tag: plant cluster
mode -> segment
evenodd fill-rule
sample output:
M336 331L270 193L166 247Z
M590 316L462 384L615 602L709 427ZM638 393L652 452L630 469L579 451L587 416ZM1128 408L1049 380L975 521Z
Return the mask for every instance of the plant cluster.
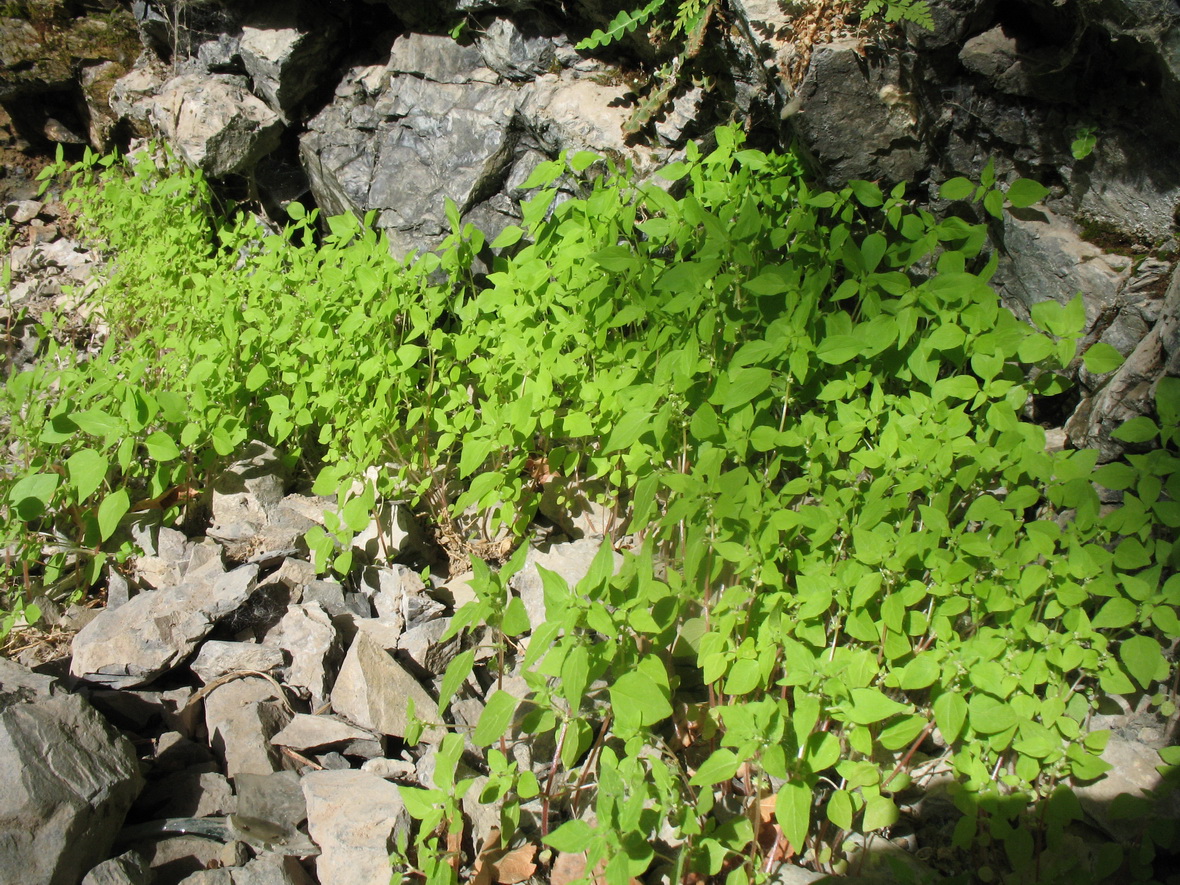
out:
M662 866L674 881L759 881L786 860L841 870L852 838L889 833L916 778L937 763L952 777L959 868L1011 883L1149 875L1157 847L1174 844L1175 824L1131 802L1123 812L1145 817L1139 841L1080 851L1067 826L1082 814L1070 785L1102 776L1104 735L1087 727L1101 694L1145 697L1170 716L1168 649L1179 639L1176 527L1180 524L1180 381L1160 382L1157 419L1135 418L1117 432L1142 452L1098 467L1094 451L1047 451L1045 430L1022 419L1029 398L1060 393L1086 319L1080 301L1038 304L1028 327L1003 308L991 287L986 226L915 209L898 188L857 181L836 192L809 187L795 158L745 149L738 129L719 128L712 152L695 150L642 186L587 152L538 165L520 220L490 243L448 207L454 231L439 252L393 262L381 237L352 216L320 220L294 206L284 231L218 213L200 176L160 160L79 163L73 197L114 258L103 309L113 334L97 357L82 363L60 347L4 388L20 461L0 485L5 540L17 570L9 610L20 608L21 586L99 578L104 557L129 555L117 525L132 506L168 506L249 438L268 439L315 472L315 491L340 494L340 522L308 536L319 565L349 575L350 539L384 498L409 497L442 526L475 511L523 538L539 507L536 464L578 489L594 481L618 520L589 573L575 588L543 570L546 620L534 625L508 586L525 548L498 571L475 561L477 600L455 614L451 633L469 632L492 650L459 654L438 687L445 738L431 788L403 791L417 830L398 850L403 868L432 882L455 881L463 827L460 799L482 776L481 801L500 803L503 845L539 839L615 884ZM1024 179L1003 188L990 174L982 185L948 181L944 196L977 201L991 214L1037 202L1046 190ZM473 732L455 726L447 707L473 673L497 685ZM1117 368L1118 352L1096 345L1083 356L1094 373ZM541 779L515 755L524 746L552 761ZM464 738L482 751L482 772L464 772ZM1095 485L1122 496L1118 506L1103 505Z

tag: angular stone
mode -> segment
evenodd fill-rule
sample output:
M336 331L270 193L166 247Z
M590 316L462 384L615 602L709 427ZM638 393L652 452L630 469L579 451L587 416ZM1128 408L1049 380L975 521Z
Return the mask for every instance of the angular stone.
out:
M213 481L212 514L215 525L247 524L260 528L269 523L271 512L277 509L283 498L285 483L285 470L274 448L262 442L255 441L248 444L239 459L228 467Z
M849 179L884 180L890 182L915 181L930 162L930 152L921 137L917 104L903 87L900 66L896 59L883 60L881 64L867 65L863 55L864 43L854 39L839 39L815 46L807 73L798 91L803 111L790 118L803 148L820 162L825 182L834 187L842 187Z
M246 677L220 685L204 698L205 717L211 748L225 760L225 773L232 778L242 774L268 774L281 768L281 755L270 740L290 721L291 715L276 699L276 690L270 681L256 677Z
M37 674L0 657L0 785L0 881L72 885L108 854L127 812L143 784L134 748L81 697L65 692L55 679Z
M81 885L150 885L151 881L149 867L145 858L137 852L129 851L116 857L102 862L89 871L83 879Z
M135 804L136 816L145 819L202 817L231 814L235 808L234 796L227 779L219 773L200 771L180 771L151 782L146 786Z
M43 206L41 202L30 200L20 200L8 203L4 209L5 216L15 224L24 224L36 218Z
M109 106L118 118L127 122L133 134L139 137L148 137L151 133L150 115L153 100L165 81L165 75L162 69L154 64L150 53L145 53L132 69L114 83L108 96Z
M246 670L265 672L280 669L284 664L284 657L281 649L271 646L247 642L230 642L218 640L210 640L203 643L197 656L190 665L190 669L200 678L203 683L208 683L228 673Z
M323 15L312 16L315 6L286 2L270 2L254 7L242 30L238 50L243 63L253 81L254 89L273 110L285 116L322 81L335 60L337 28L335 20Z
M168 81L152 104L150 119L187 162L215 178L246 170L278 146L284 124L278 115L232 79L186 74Z
M471 83L483 63L484 58L477 46L465 46L447 37L420 33L409 33L400 37L394 42L386 68L391 74L411 76L436 83L459 85Z
M314 881L295 857L268 853L263 853L243 866L231 870L233 885L314 885Z
M267 643L286 651L290 658L284 678L286 685L306 690L311 696L313 707L319 708L328 697L344 654L343 645L333 621L318 603L308 602L290 606L280 621L266 636Z
M307 805L298 775L289 770L267 774L240 774L235 780L238 793L237 811L230 822L235 831L256 834L267 844L289 846L293 843L306 841L306 835L298 830L307 818Z
M122 689L144 685L180 663L210 631L215 623L244 604L255 589L258 570L257 565L247 565L227 573L220 572L220 563L210 563L207 568L185 578L184 582L177 586L140 594L118 608L104 610L74 638L71 674L86 681Z
M423 669L435 675L441 675L461 649L460 637L455 636L445 642L440 642L441 638L450 626L451 618L440 618L417 625L405 631L401 636L398 643L398 650Z
M358 740L376 740L377 736L371 732L356 727L331 716L319 715L296 714L289 724L272 738L272 743L300 750L315 749Z
M333 708L337 713L360 726L386 735L405 736L408 724L407 702L413 700L417 717L430 722L437 721L437 705L413 676L394 660L392 656L364 631L359 631L353 641L331 694ZM432 727L422 733L425 741L441 740L442 730Z
M307 803L309 834L322 851L315 866L321 885L367 885L387 881L391 874L389 859L399 833L408 831L409 819L397 787L375 774L361 771L313 771L304 776L302 784Z
M549 38L535 35L525 36L510 19L498 18L484 28L476 43L485 64L505 79L527 81L548 72L557 62L557 53L554 41Z

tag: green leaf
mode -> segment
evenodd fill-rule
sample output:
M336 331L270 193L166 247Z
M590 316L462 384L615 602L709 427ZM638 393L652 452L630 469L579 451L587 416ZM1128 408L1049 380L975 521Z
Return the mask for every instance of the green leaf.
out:
M594 831L586 821L575 819L566 822L543 838L543 842L561 852L575 854L584 851L590 844L594 837Z
M818 344L816 355L824 362L835 365L839 365L847 362L860 355L865 342L855 336L838 334L828 336Z
M622 675L609 690L613 710L621 723L625 719L636 722L639 727L651 726L672 715L672 708L660 687L645 673L638 671Z
M9 492L9 499L13 504L21 518L27 520L34 519L44 513L60 482L60 476L55 473L37 473L25 477L14 484Z
M862 827L865 833L895 824L899 818L899 810L890 798L883 796L870 796L866 801L866 805L862 822Z
M1086 369L1093 374L1103 374L1113 371L1121 366L1124 361L1122 354L1112 346L1104 342L1098 342L1092 346L1085 352L1083 359Z
M743 760L735 754L732 750L721 748L712 753L699 768L690 780L690 786L705 787L733 779Z
M1118 651L1118 655L1126 670L1144 690L1148 690L1154 681L1167 675L1167 665L1158 642L1149 636L1134 636L1122 641Z
M102 485L109 469L109 459L93 449L85 448L76 452L67 460L66 464L71 483L74 487L79 502L86 500Z
M522 600L518 597L511 597L505 608L501 624L501 628L505 635L512 637L522 635L531 629L527 611Z
M1029 207L1042 200L1049 194L1049 189L1032 179L1019 178L1008 189L1006 195L1009 202L1014 206L1020 208Z
M498 689L489 698L472 737L475 744L482 747L490 746L507 733L518 703L516 698L504 691Z
M957 740L961 734L967 718L968 710L967 704L961 695L955 692L947 692L940 695L934 702L932 707L937 725L945 741L950 744Z
M853 802L851 794L845 790L837 790L831 794L826 809L827 818L839 828L847 830L852 828L854 812Z
M802 783L787 782L782 785L776 798L775 807L775 816L786 840L795 849L797 854L801 854L809 830L811 817L812 792L809 787Z
M494 239L490 245L494 249L500 249L512 246L519 242L523 235L523 230L519 227L515 225L509 225Z
M458 689L466 680L472 671L474 662L474 650L469 650L459 654L448 664L439 688L438 710L440 715L444 713Z
M1133 443L1145 442L1155 439L1159 434L1159 429L1153 420L1145 416L1139 416L1126 421L1111 434L1114 438L1124 442Z
M916 690L929 687L939 676L941 669L939 665L930 654L920 654L904 667L899 677L899 686L906 690Z
M941 199L950 200L959 200L964 199L973 194L976 186L973 182L966 178L962 177L955 177L944 182L939 189L939 195Z
M581 706L589 678L589 652L585 646L577 645L566 654L561 667L561 690L571 710L576 713Z
M846 713L850 721L858 724L869 725L886 719L897 714L911 711L912 707L890 699L877 689L869 688L856 688L851 691L851 706L846 708Z
M1119 628L1127 626L1134 622L1138 615L1138 607L1127 598L1117 597L1107 601L1095 616L1092 622L1092 627L1096 629Z
M172 437L163 431L156 431L150 435L143 441L149 457L158 462L167 462L180 458L181 452Z
M105 541L110 538L119 525L120 521L130 508L130 499L126 489L120 488L104 498L97 511L97 519L101 541Z
M603 447L603 453L608 454L612 452L629 449L651 425L651 413L649 409L641 408L625 413L613 428Z

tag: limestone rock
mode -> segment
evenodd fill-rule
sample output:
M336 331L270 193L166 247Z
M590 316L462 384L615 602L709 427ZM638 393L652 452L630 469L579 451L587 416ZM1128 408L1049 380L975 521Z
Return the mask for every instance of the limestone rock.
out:
M336 48L337 22L326 15L314 14L317 8L306 4L286 2L270 2L253 9L243 27L237 49L243 64L253 80L254 89L272 109L285 117L314 88L321 82L335 60Z
M407 671L363 629L357 633L349 650L331 695L333 709L342 716L362 727L387 735L404 736L408 725L407 702L413 700L417 717L429 721L437 721L437 705L411 674ZM431 741L441 737L441 729L429 728L423 734L424 740Z
M212 514L215 525L247 524L259 528L268 524L271 512L277 509L283 498L285 479L283 467L273 447L256 441L248 444L240 459L229 466L214 480L212 500Z
M553 545L545 551L534 548L527 553L524 566L510 581L510 586L518 593L524 604L531 625L536 626L544 622L546 618L543 584L537 567L541 566L565 579L571 589L587 574L594 559L603 543L608 543L599 538L588 538L566 543ZM616 552L613 556L616 570L622 563L622 557Z
M343 646L333 621L318 603L307 602L290 606L277 625L267 635L267 643L286 651L290 660L283 680L287 685L306 690L310 694L313 706L319 707L329 695L343 656Z
M284 125L278 115L234 80L218 77L184 74L167 82L152 104L150 117L154 125L176 148L187 162L214 178L246 170L278 145Z
M197 656L189 667L204 683L208 683L228 673L245 670L266 672L276 670L284 665L283 653L279 648L247 642L230 642L218 640L210 640L203 643Z
M300 714L296 714L288 725L271 739L273 744L287 746L297 750L316 749L357 740L375 740L376 736L371 732L358 728L332 716Z
M81 697L65 692L56 680L35 673L0 657L0 784L0 846L0 881L73 885L109 852L124 817L143 784L134 748Z
M90 870L82 880L81 885L150 885L151 881L149 868L145 859L138 852L130 851L102 862Z
M391 874L389 859L398 833L408 831L409 819L397 787L375 774L361 771L312 771L303 778L302 785L307 804L309 834L322 851L315 865L321 885L370 885L388 880Z
M242 774L268 774L279 769L282 757L270 740L290 721L291 715L276 698L276 690L270 681L255 676L231 681L217 687L204 698L205 718L211 746L224 760L226 774L232 778Z
M71 674L91 682L118 688L130 688L145 684L182 662L220 619L236 610L245 603L255 589L258 567L250 564L224 574L219 563L213 562L177 586L140 594L118 608L104 610L74 637Z

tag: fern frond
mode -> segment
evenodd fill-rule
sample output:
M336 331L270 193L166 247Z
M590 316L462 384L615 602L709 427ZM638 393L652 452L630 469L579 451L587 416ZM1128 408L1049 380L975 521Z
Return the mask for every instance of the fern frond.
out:
M666 0L652 0L647 5L639 9L621 12L608 26L606 30L597 29L588 37L577 44L575 48L579 50L588 50L593 49L616 42L648 20L663 6Z

